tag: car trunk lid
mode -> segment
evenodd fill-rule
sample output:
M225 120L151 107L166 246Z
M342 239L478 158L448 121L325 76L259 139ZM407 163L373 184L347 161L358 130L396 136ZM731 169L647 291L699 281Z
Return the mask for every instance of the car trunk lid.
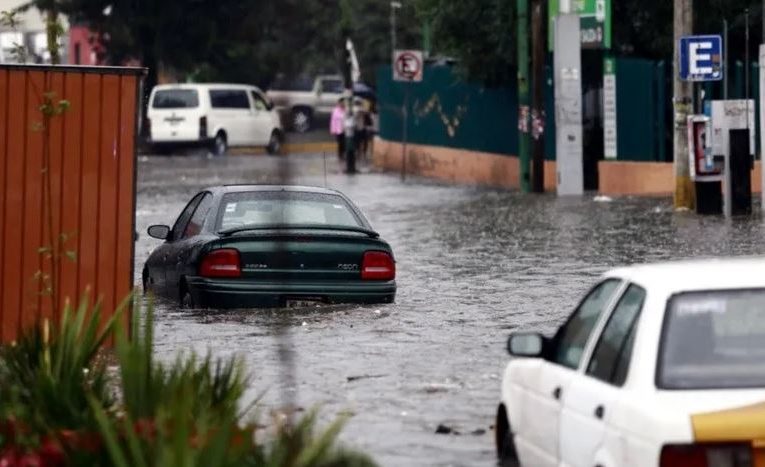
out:
M288 232L265 232L231 235L220 240L220 248L234 248L240 251L242 278L272 282L276 281L305 282L335 282L362 281L361 272L364 253L368 251L382 251L392 255L390 248L385 242L361 233L352 232L324 233L297 230Z

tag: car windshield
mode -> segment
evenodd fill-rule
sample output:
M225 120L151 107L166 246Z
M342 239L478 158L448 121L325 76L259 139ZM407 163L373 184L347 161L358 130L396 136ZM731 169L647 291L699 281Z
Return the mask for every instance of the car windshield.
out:
M752 290L695 292L676 295L669 301L663 336L662 350L659 359L658 386L667 389L702 389L758 387L765 386L765 289Z
M340 196L320 193L279 191L279 192L256 191L252 192L232 193L224 195L220 210L217 230L221 231L233 228L249 226L258 227L266 227L270 225L319 225L353 227L364 227L358 217L344 199Z
M197 90L185 89L176 89L174 90L160 90L155 93L152 105L153 108L158 109L170 109L191 108L195 108L199 106L199 99Z

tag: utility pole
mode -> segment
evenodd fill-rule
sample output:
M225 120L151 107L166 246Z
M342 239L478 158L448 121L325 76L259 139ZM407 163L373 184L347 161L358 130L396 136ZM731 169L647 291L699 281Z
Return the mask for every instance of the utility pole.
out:
M530 102L529 89L529 52L528 29L528 0L517 0L517 31L518 103L518 142L520 186L522 192L526 193L530 192L530 149L531 145L529 127L530 116L529 107Z
M690 176L688 149L687 118L691 111L692 100L690 83L680 79L680 37L692 34L693 24L693 17L692 0L674 0L674 90L674 164L675 182L674 203L675 209L695 209L695 191Z
M544 100L545 78L544 67L545 55L545 35L543 29L545 0L533 0L532 13L532 45L533 49L532 62L532 74L533 92L532 115L533 154L532 177L532 190L536 193L544 193L544 129L545 119Z

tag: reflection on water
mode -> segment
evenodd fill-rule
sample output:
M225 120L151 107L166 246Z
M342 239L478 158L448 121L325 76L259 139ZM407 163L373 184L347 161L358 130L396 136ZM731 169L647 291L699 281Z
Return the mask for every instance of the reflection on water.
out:
M411 180L403 185L395 175L367 173L352 177L342 175L332 158L327 186L343 191L361 207L372 224L393 247L397 260L398 286L396 305L354 306L285 310L184 311L161 301L157 311L157 348L160 358L172 359L181 350L211 351L218 356L238 355L244 358L253 377L253 395L265 392L264 405L273 406L282 400L276 328L286 326L296 372L294 384L287 389L301 407L321 405L327 417L348 411L354 414L341 439L366 450L384 466L459 465L494 465L492 425L498 399L501 373L506 362L505 343L509 330L518 328L551 331L564 318L587 287L608 267L630 263L703 256L765 254L765 228L760 218L730 220L673 213L669 198L618 198L610 202L597 202L591 197L561 200L552 195L530 196L489 189L444 186L425 180ZM279 182L276 177L289 163L297 183L324 186L322 157L296 156L289 158L260 157L200 158L151 158L140 163L137 225L141 236L137 244L136 284L147 255L159 243L143 233L150 224L171 223L191 196L202 187L219 184ZM455 428L461 436L434 434L439 423Z

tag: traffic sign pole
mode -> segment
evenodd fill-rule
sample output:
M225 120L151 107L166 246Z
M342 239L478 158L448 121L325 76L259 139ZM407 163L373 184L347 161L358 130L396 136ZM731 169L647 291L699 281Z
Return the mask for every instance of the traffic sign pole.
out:
M410 50L405 50L401 51L395 51L393 63L393 75L394 81L403 81L404 97L401 114L402 114L402 152L401 175L402 181L406 179L407 165L408 114L409 112L409 98L410 88L413 83L422 81L424 69L423 55L422 51Z
M404 102L402 110L402 119L403 123L402 132L402 154L401 177L402 181L406 181L407 163L407 150L408 128L408 116L409 94L411 83L404 83Z

